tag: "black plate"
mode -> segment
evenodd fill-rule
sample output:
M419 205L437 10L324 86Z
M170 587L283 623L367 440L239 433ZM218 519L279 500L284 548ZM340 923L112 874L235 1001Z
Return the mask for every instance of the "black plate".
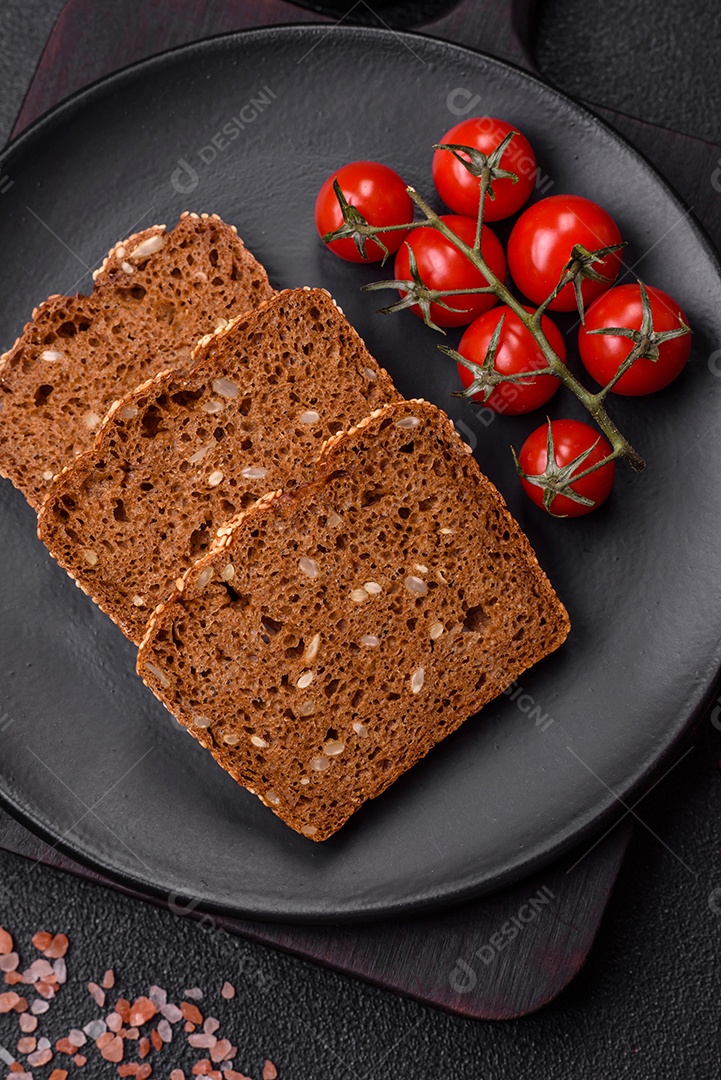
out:
M714 255L694 222L657 174L625 143L587 111L520 71L479 54L419 37L367 30L296 27L232 35L179 49L125 71L80 94L35 125L6 152L0 171L15 183L0 199L4 283L0 298L0 341L9 347L35 302L49 293L90 288L89 272L115 240L154 220L173 224L184 208L215 211L236 225L277 286L322 285L330 289L405 394L425 396L447 409L474 443L480 464L503 491L571 614L573 633L561 651L522 678L522 696L495 701L324 845L298 837L223 773L165 712L134 675L134 650L105 616L80 593L35 540L33 513L7 482L0 485L1 615L0 784L5 801L19 816L87 862L158 893L180 893L215 907L265 918L328 919L404 911L490 889L537 865L600 825L665 760L708 696L721 660L719 441L714 434L721 409L721 285ZM313 196L330 169L365 156L390 163L425 193L432 193L429 146L455 121L470 98L472 111L501 115L520 126L538 150L545 193L573 191L595 198L611 211L630 242L625 261L681 301L695 329L692 364L675 386L651 399L613 401L614 414L649 462L642 478L622 467L608 507L586 520L559 523L543 516L520 495L509 453L543 417L483 421L474 409L449 397L457 375L435 348L437 338L407 312L389 319L373 314L378 299L357 290L379 270L342 264L322 248L313 229ZM575 402L559 394L551 414L582 415ZM240 134L226 143L228 123Z

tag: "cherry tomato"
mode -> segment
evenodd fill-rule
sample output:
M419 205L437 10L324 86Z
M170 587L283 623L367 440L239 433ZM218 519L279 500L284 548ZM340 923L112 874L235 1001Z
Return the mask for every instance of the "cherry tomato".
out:
M458 347L459 353L476 364L482 365L494 332L502 316L504 320L494 362L494 369L501 374L510 375L547 366L547 362L538 344L517 315L504 305L483 314L472 323L465 332ZM543 405L553 396L560 385L558 379L550 375L544 375L517 382L501 382L495 388L485 402L481 392L472 397L495 412L513 415L527 413ZM542 316L542 329L554 351L565 363L566 353L564 336L548 316ZM476 376L466 367L458 362L458 371L464 388L470 387Z
M499 220L515 213L525 204L532 193L537 174L535 154L528 140L512 125L503 120L485 116L463 120L446 132L439 142L470 146L490 155L510 132L514 134L499 163L501 168L513 172L518 178L516 184L510 178L499 178L492 183L494 198L487 196L484 207L484 221ZM436 150L433 159L433 180L440 197L455 213L477 218L479 203L479 179L471 174L449 151Z
M508 244L508 261L512 278L523 294L538 305L554 290L576 244L590 252L621 242L621 236L617 226L608 213L589 199L572 195L556 195L542 199L525 210L513 227ZM609 279L603 283L586 277L582 281L582 295L585 306L609 288L618 275L621 265L621 252L614 252L592 265L592 269ZM569 282L549 306L551 310L570 311L577 307L573 285Z
M347 202L361 214L368 224L379 226L409 223L413 220L414 208L404 181L394 170L383 164L370 161L358 161L341 167L330 175L320 188L315 205L315 222L320 238L344 225L343 214L332 184L337 179ZM331 242L327 246L340 257L350 262L380 261L385 256L382 249L371 237L365 240L367 260L363 258L352 237L348 236ZM378 235L390 254L397 251L408 233L400 230Z
M549 512L555 516L577 517L587 514L601 505L611 492L615 476L615 464L613 460L575 483L571 482L573 475L581 473L611 453L611 446L604 436L588 424L574 420L567 419L550 421L556 470L569 466L586 451L590 450L588 456L568 473L572 491L592 501L588 506L565 495L557 494L550 503ZM541 476L548 473L547 464L548 422L538 428L526 439L519 456L519 463L523 473L530 477ZM522 477L521 482L527 495L538 506L544 508L545 489Z
M429 289L444 290L485 287L487 280L450 241L429 226L414 230L396 255L394 275L397 280L411 280L409 246L413 251L422 281ZM443 298L443 302L454 310L448 310L436 303L430 303L430 317L439 327L463 326L495 305L496 297L492 294L459 295ZM481 251L489 267L501 281L505 276L505 259L501 243L491 229L484 226L481 241ZM472 245L475 238L476 222L470 218L456 215L444 215L441 219L465 244ZM417 304L409 309L422 318L422 312Z
M594 301L586 313L586 325L579 330L579 347L581 358L589 374L601 385L607 385L634 347L634 341L623 335L592 334L588 332L601 328L626 328L632 330L641 330L643 315L641 291L638 284L626 284L607 291ZM651 393L666 387L679 375L688 360L691 344L691 334L687 334L658 342L658 359L639 357L614 386L612 392L627 396L636 396ZM653 332L662 334L679 329L682 323L688 325L686 316L675 300L662 290L646 286L650 304Z

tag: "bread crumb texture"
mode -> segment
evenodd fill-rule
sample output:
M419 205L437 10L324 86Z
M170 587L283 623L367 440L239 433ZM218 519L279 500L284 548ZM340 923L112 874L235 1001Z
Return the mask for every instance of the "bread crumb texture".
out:
M312 481L291 491L275 491L230 521L203 557L187 571L170 599L156 610L139 653L138 670L147 684L227 772L257 795L289 826L317 842L333 835L364 802L381 794L391 783L528 668L560 645L569 630L568 618L525 537L443 413L426 402L392 402L325 446ZM296 408L314 408L314 402L301 398Z
M152 226L115 245L95 274L91 295L53 296L38 307L13 347L0 358L0 474L9 478L37 510L57 473L79 453L91 446L111 403L155 373L168 368L187 369L191 364L191 349L200 337L274 295L263 268L245 247L234 229L214 215L185 214L169 233L163 225Z
M150 613L172 590L175 580L208 550L220 526L271 489L291 490L313 478L314 464L325 441L385 403L401 399L390 380L324 290L287 290L205 336L196 348L190 371L168 371L151 378L113 406L93 445L60 474L39 515L39 534L55 558L135 643L141 641Z

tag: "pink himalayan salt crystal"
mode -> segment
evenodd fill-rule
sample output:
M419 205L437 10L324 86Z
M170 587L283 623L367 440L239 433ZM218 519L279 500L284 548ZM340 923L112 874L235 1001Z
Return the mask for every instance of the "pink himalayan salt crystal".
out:
M221 994L224 999L229 1000L233 999L236 993L235 988L232 984L227 981L225 981L221 990Z
M37 1029L38 1022L37 1017L28 1013L22 1013L19 1018L19 1022L20 1030L25 1033L30 1033Z
M160 1011L161 1013L171 1024L176 1023L182 1019L183 1015L180 1009L177 1005L170 1003L161 1006Z
M10 952L6 954L0 955L0 971L7 973L8 972L16 970L19 964L19 955L15 952Z

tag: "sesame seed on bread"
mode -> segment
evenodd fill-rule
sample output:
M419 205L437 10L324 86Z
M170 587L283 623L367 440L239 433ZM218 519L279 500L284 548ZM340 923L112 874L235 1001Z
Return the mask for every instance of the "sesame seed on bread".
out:
M525 536L443 412L423 401L395 401L325 443L310 481L292 490L273 490L222 527L210 549L182 575L169 599L155 609L139 651L138 670L145 682L225 770L295 830L318 842L332 836L366 800L376 797L440 741L510 685L526 669L557 648L568 634L569 619Z
M135 643L141 641L150 613L171 592L174 581L210 547L219 526L271 489L291 490L310 479L323 441L358 422L371 411L400 397L387 373L381 369L325 290L298 289L283 292L202 339L195 348L191 370L162 372L135 389L111 408L93 445L60 473L39 515L38 534L61 565Z
M102 420L113 401L162 369L188 367L192 347L201 336L274 295L263 268L245 247L234 227L224 224L217 215L185 214L171 232L162 225L152 226L115 245L95 274L91 295L52 296L36 308L14 346L0 358L0 474L9 478L38 510L56 474L80 452L91 446Z

